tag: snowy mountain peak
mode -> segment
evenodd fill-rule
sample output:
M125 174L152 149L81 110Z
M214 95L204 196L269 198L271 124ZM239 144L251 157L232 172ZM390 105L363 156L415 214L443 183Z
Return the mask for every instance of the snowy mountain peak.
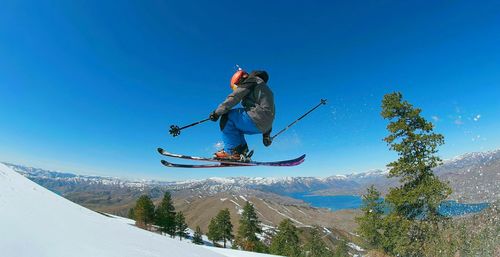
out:
M500 149L496 149L498 150L494 150L483 152L475 152L463 154L447 160L444 160L443 164L449 166L458 168L473 165L485 165L492 161L500 158Z
M378 176L386 176L389 172L388 168L384 170L380 169L374 169L365 172L359 173L354 173L347 176L350 178L356 178L358 179L371 177Z

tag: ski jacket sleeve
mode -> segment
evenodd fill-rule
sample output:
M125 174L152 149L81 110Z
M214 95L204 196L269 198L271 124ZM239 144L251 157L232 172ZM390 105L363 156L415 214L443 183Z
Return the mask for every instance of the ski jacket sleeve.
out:
M216 114L220 116L228 112L236 105L247 95L249 94L251 90L249 86L251 85L247 85L245 86L243 82L241 86L237 87L232 93L228 95L224 102L221 103L215 111Z

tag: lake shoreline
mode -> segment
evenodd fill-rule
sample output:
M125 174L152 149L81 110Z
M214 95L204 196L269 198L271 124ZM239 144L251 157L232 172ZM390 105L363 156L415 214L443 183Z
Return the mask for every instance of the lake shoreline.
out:
M336 211L350 209L359 210L362 204L362 197L358 195L332 195L328 196L311 194L311 192L303 192L299 193L293 193L286 195L295 199L301 200L316 208L324 208L332 211ZM464 215L478 213L489 207L489 203L461 203L455 200L445 200L438 209L443 215L451 217L462 216Z

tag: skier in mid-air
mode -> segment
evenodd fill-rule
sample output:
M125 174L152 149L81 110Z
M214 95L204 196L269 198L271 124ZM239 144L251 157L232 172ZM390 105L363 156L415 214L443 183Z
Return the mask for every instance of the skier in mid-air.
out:
M230 82L230 86L233 91L209 116L210 120L216 122L220 117L220 128L222 132L222 139L224 144L224 148L214 154L215 158L223 159L240 160L246 156L248 152L248 146L244 135L263 134L263 144L268 147L272 142L270 135L275 115L275 109L273 92L267 84L269 77L266 71L252 71L250 74L239 68L232 77ZM232 108L241 102L242 108Z
M210 120L216 122L220 119L220 126L222 133L222 139L224 144L224 148L215 153L213 157L202 157L172 153L161 148L156 149L163 156L188 160L211 162L216 162L212 164L187 164L173 163L165 160L161 160L162 164L167 167L180 168L211 168L234 167L264 166L273 167L287 167L299 165L305 161L306 154L304 154L296 158L276 161L250 161L253 151L248 152L248 146L244 135L262 134L263 143L266 147L271 145L274 139L319 107L326 104L327 99L321 99L320 103L311 109L274 135L270 136L275 116L274 94L267 84L269 77L266 71L253 71L249 74L240 68L231 77L230 86L233 91L214 111L210 113L209 117L191 124L180 127L176 125L171 125L169 132L173 137L179 136L182 130L192 127ZM242 108L232 108L241 102Z

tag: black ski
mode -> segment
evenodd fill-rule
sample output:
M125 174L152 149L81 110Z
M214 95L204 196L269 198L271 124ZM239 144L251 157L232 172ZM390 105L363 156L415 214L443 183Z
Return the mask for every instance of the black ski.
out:
M185 164L176 164L172 163L162 160L162 164L169 167L192 168L202 168L225 167L253 166L296 166L304 162L305 158L305 154L301 156L294 159L279 161L264 162L252 161L245 161L225 160L213 158L200 157L184 155L171 153L166 151L161 148L157 148L158 152L163 155L169 157L200 161L215 162L220 164L195 165Z

